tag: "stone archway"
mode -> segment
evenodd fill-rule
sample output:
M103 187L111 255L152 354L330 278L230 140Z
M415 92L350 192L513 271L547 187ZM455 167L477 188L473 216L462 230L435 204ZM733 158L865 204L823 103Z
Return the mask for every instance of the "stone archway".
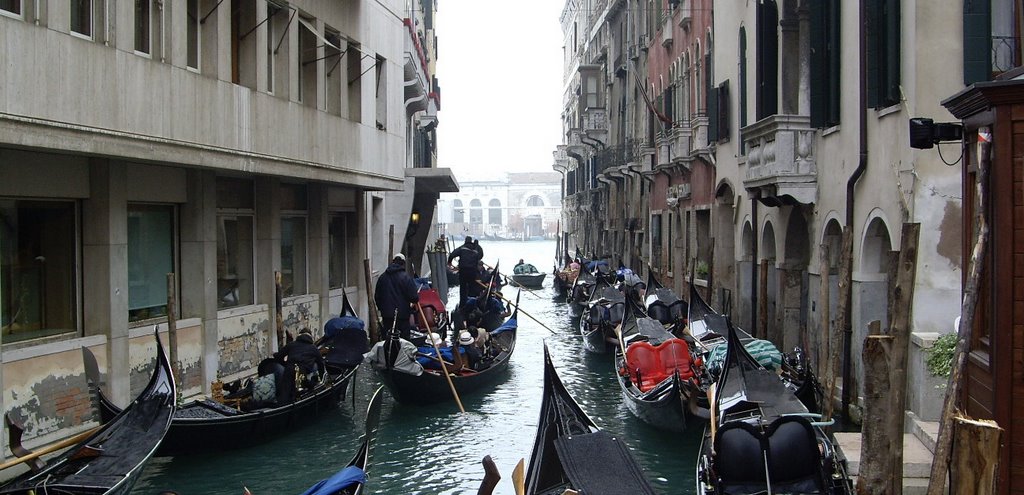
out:
M712 261L712 279L711 283L712 301L724 314L732 314L737 287L736 272L738 268L735 250L735 228L733 222L735 207L735 195L731 186L727 183L722 183L716 192L713 215L715 225L713 230L715 238L714 251Z
M737 266L738 275L737 286L739 305L739 320L743 326L748 326L751 332L755 327L756 315L752 314L753 307L754 273L754 232L749 219L743 223L741 238L741 256Z
M759 247L759 264L767 264L767 271L763 267L758 271L759 279L757 283L758 291L758 313L757 317L758 327L755 332L755 336L768 339L777 345L781 345L781 329L777 322L778 315L777 308L778 299L777 252L776 237L773 224L769 220L763 225Z

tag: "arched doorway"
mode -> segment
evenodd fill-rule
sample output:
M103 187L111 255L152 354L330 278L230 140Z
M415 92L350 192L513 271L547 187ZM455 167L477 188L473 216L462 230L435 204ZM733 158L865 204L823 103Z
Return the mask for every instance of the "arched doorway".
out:
M738 310L739 320L743 326L747 326L752 332L756 327L756 317L753 313L754 269L754 234L750 220L744 222L742 229L741 240L742 255L740 260L737 264L738 268L738 298L740 302Z
M852 365L851 373L854 378L864 376L860 358L863 347L863 342L867 335L867 323L879 320L883 329L889 326L888 317L889 289L888 271L889 258L893 248L886 221L880 216L869 219L860 242L860 266L855 270L852 287L854 295L852 321L853 330L851 347ZM851 396L857 398L863 385L858 383L856 388L851 389L859 393ZM874 213L879 216L879 209Z
M780 326L782 348L787 351L799 346L804 349L807 345L808 297L807 287L808 267L811 256L808 227L803 209L795 205L791 210L787 224L785 240L784 259L778 274L780 281L779 288L781 308L780 321L777 322Z
M714 229L715 241L712 265L712 275L711 286L713 304L717 304L723 313L731 314L736 287L736 271L738 267L735 256L735 228L733 223L735 203L735 195L731 186L727 183L722 183L717 190L713 216L715 220L715 225Z
M781 344L780 331L776 323L777 313L776 309L778 281L776 270L776 239L773 224L769 221L764 224L759 245L759 279L757 284L758 290L758 313L757 317L758 325L755 335L761 338L767 338L777 345Z

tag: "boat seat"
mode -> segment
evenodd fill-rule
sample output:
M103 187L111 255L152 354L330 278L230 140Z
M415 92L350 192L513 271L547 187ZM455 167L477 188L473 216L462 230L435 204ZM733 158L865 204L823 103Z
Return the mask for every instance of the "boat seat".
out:
M661 363L665 370L665 374L668 375L678 371L681 380L687 380L695 376L693 368L693 359L690 352L689 345L683 339L669 339L662 343L657 348Z
M820 467L821 463L821 455L813 428L806 418L797 416L783 416L772 423L766 431L768 447L769 471L774 489L780 492L797 493L824 493L824 483Z
M714 440L714 450L716 459L715 468L719 478L721 491L725 494L748 494L764 492L766 485L766 467L761 433L753 426L741 421L734 421L719 427Z
M591 326L595 327L601 324L602 321L606 319L605 315L608 309L599 304L595 304L589 308L588 313L588 322Z
M625 303L619 302L611 305L608 310L607 317L607 321L613 324L617 324L622 322L624 316L625 310Z
M668 324L673 323L673 319L669 307L659 301L650 304L647 309L649 317L653 318L664 324Z
M657 349L648 342L640 341L629 345L626 350L626 365L633 383L643 392L650 390L669 376L661 362Z

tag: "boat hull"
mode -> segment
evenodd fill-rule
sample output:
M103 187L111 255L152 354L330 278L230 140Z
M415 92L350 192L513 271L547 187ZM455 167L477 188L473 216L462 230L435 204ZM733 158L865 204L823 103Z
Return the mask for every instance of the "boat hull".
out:
M603 325L592 326L585 320L581 320L580 327L580 331L582 338L583 346L586 351L597 354L607 354L610 346L609 340L609 332L605 330Z
M655 387L653 393L644 394L629 382L629 377L617 373L617 378L623 398L625 404L632 414L647 424L659 429L676 432L685 431L689 420L686 405L689 398L688 394L676 377L667 378L667 382ZM616 369L622 369L623 364L619 353L616 353Z
M538 289L543 287L543 282L547 274L543 273L533 273L531 274L513 274L511 277L515 285L527 288L534 288Z

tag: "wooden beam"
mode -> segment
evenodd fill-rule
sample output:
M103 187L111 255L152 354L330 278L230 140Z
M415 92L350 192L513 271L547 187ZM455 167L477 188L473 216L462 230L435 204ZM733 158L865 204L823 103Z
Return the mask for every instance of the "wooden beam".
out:
M852 358L847 351L842 357L840 353L847 350L848 343L847 338L850 326L848 309L851 291L852 275L852 229L848 227L843 229L839 271L837 319L832 336L831 354L828 365L832 367L831 379L826 384L826 402L824 412L824 418L831 419L833 415L833 399L835 395L836 383L839 373L839 365L843 366L845 380L845 372L850 364L846 358ZM850 383L843 383L843 417L848 419L847 400Z
M992 420L976 420L959 415L954 419L955 429L955 448L952 454L952 472L950 492L959 494L994 495L996 491L997 471L999 460L1000 437L1003 430Z
M768 275L769 261L766 259L762 259L760 264L759 281L758 308L759 308L758 321L757 337L763 339L768 339L768 305L767 301L768 295Z
M829 247L824 243L819 246L819 269L820 277L818 311L821 327L819 335L821 339L816 358L818 376L827 377L831 370L831 366L828 366L830 354L831 335L830 294L830 273L831 269Z
M857 486L857 495L886 495L902 493L902 466L896 472L892 461L896 443L902 444L903 435L901 430L893 435L897 423L902 427L902 422L897 419L891 408L893 390L890 369L894 352L894 337L890 335L881 335L880 321L876 320L868 324L869 335L865 338L862 351L865 397L862 427L861 460Z
M909 352L910 341L913 325L913 308L917 258L920 229L920 223L904 223L902 227L900 252L896 276L896 283L892 293L893 299L891 306L893 311L888 334L893 337L890 364L892 400L890 414L894 423L889 435L897 435L902 438L906 413ZM892 472L896 479L902 480L903 452L903 444L901 440L896 445L891 462L893 463ZM901 493L902 484L901 480L894 493Z
M371 345L379 341L381 321L377 309L374 297L372 275L369 259L364 259L364 278L366 290L365 291L368 303L370 317L369 328L369 336Z

